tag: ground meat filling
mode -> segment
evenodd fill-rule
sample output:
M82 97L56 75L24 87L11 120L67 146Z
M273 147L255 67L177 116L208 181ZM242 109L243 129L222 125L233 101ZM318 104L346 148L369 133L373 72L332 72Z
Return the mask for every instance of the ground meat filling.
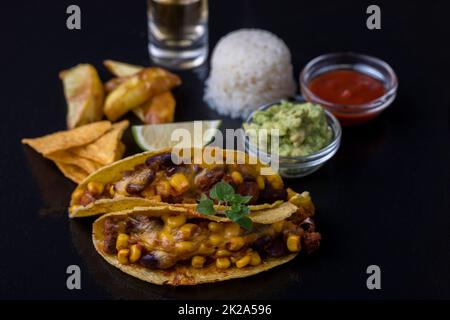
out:
M229 183L238 194L251 196L250 204L272 203L278 200L286 200L287 194L282 181L278 175L268 176L261 176L255 165L233 165L223 164L219 165L175 164L170 153L149 157L144 163L137 165L133 170L123 171L121 180L111 183L103 184L97 181L92 181L88 183L85 190L77 190L73 196L76 205L86 206L97 200L124 197L140 197L151 200L173 203L196 203L202 193L208 194L210 190L217 182L222 181Z
M194 268L202 268L212 265L220 269L224 269L232 267L241 268L260 265L266 259L274 257L280 257L301 251L303 247L308 254L320 247L321 235L315 231L314 222L309 218L305 221L294 223L298 219L294 217L271 224L254 224L252 231L247 231L236 224L231 222L215 222L202 219L188 219L183 215L173 215L167 214L161 217L150 217L143 215L130 215L126 217L105 219L103 227L103 251L107 254L115 254L120 264L137 264L150 269L168 269L178 265L189 265Z

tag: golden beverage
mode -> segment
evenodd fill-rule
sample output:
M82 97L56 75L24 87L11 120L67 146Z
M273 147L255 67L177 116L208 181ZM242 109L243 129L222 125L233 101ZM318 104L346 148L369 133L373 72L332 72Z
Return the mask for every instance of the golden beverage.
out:
M207 0L148 0L149 49L152 60L157 64L174 69L183 69L195 67L203 63L207 57L208 51L208 4Z

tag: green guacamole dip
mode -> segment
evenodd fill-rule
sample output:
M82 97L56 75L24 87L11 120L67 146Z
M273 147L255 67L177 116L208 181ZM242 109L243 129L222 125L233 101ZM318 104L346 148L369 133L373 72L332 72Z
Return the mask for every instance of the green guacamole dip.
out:
M316 152L328 145L331 141L332 135L331 129L328 126L325 113L321 106L309 103L294 103L283 100L280 104L274 105L265 110L256 111L253 116L252 123L244 123L244 128L247 134L251 137L258 134L259 129L267 129L269 136L267 146L261 139L258 147L266 151L266 147L270 149L270 129L279 129L279 156L306 156Z

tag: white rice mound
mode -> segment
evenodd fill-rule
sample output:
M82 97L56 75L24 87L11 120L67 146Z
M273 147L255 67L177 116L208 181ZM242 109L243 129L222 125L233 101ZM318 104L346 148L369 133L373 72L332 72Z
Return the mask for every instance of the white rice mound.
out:
M296 89L296 85L293 76L290 51L284 42L274 34L264 30L254 29L242 29L230 33L221 39L214 49L211 60L211 71L206 83L204 98L211 108L215 109L218 113L236 118L245 118L254 110L260 106L281 99L293 96Z

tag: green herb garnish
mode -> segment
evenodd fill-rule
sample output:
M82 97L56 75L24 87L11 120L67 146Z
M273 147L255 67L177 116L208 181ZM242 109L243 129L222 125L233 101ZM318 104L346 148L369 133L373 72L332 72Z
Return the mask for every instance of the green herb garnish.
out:
M253 225L252 221L248 216L250 210L246 204L251 200L252 196L243 196L235 193L233 187L229 184L222 181L215 184L209 192L210 199L204 194L202 194L196 211L205 215L214 215L217 213L223 213L231 220L247 230L251 230ZM228 207L228 209L219 212L214 209L214 200L218 200L218 204L223 205Z

